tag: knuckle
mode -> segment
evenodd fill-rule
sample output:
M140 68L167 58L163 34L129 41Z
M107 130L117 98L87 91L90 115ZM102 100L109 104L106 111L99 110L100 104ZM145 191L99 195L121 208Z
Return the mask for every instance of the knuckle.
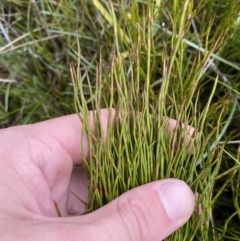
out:
M123 201L123 202L117 204L117 211L119 217L120 217L123 227L124 225L124 231L125 229L130 240L134 241L135 240L149 240L150 234L150 226L148 217L147 212L147 205L140 200L142 199L137 199L133 198L125 197Z

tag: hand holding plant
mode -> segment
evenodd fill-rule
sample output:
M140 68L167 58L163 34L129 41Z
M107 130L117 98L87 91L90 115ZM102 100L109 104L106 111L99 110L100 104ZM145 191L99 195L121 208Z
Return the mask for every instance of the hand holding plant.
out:
M1 150L0 155L1 162L0 177L0 200L1 204L0 223L1 240L59 240L99 240L140 240L153 241L165 238L186 222L192 213L194 205L194 196L188 186L182 181L175 179L167 179L153 182L133 189L125 193L118 198L96 211L79 217L72 215L85 210L83 203L76 199L76 195L86 202L88 198L88 191L87 186L89 181L81 166L73 168L73 164L81 164L83 159L87 157L89 150L88 140L86 135L83 143L85 156L79 152L79 144L82 130L82 126L77 115L70 115L36 124L24 126L19 126L1 130L0 135ZM100 111L102 130L106 132L110 113L105 109ZM90 116L90 126L94 129L93 114L91 111ZM63 217L57 217L56 207Z

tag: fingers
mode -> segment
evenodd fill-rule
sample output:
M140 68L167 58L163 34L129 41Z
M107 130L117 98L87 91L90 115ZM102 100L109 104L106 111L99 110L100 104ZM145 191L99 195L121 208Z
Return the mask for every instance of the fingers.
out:
M61 143L61 145L65 148L72 158L74 164L81 164L83 159L83 152L87 159L89 150L88 145L88 138L86 134L82 140L82 125L77 114L66 116L43 122L33 125L32 126L38 135L41 134L43 140L49 139L49 135L53 135L54 139ZM107 133L108 124L109 120L113 122L115 114L115 110L113 108L110 113L108 109L101 109L100 112L100 117L103 134L103 138L106 139ZM169 137L171 137L178 124L177 120L166 117L164 117L162 121L166 123L166 131ZM184 133L188 134L186 136L185 144L187 145L192 141L191 137L194 132L194 128L187 125L186 127L182 122L182 128L188 130ZM91 129L94 131L94 121L93 112L91 111L89 115L89 121ZM192 147L192 143L190 143L190 147L189 151L191 152ZM83 146L83 150L81 150L80 146Z
M88 153L88 138L86 134L82 140L82 125L77 114L72 115L64 116L32 125L31 126L32 132L35 132L35 134L39 138L46 141L52 139L60 143L63 148L69 153L72 159L74 164L82 164L83 157L80 146L83 146L83 151L87 159ZM114 118L115 110L112 110L111 113L106 109L102 109L100 112L100 116L103 134L103 137L106 137L106 135L109 119L111 122ZM90 112L89 119L90 127L94 132L94 121L93 112ZM82 145L80 145L80 141L82 141Z
M38 139L46 144L51 148L51 145L54 150L57 142L65 149L72 159L73 163L78 164L82 164L83 156L82 152L84 152L86 159L88 156L88 138L85 134L82 140L82 125L77 114L73 114L38 123L26 126L28 135L34 138ZM108 125L109 120L113 121L115 115L115 111L113 108L110 113L108 109L101 109L100 112L100 116L103 134L103 138L106 138ZM162 122L166 122L166 129L167 133L170 138L172 134L177 125L178 121L170 118L164 117ZM188 144L194 131L194 127L187 126L187 132L186 145ZM89 119L90 127L94 132L94 121L93 112L90 112ZM13 127L18 129L24 127L22 127ZM81 151L81 145L84 148ZM38 151L44 152L44 150L40 150ZM181 125L184 127L184 124Z
M193 152L193 139L192 137L194 133L195 129L192 127L184 123L180 123L181 125L182 130L181 132L181 136L184 142L184 145L189 149L187 149L189 154L192 154ZM179 124L179 121L166 117L163 118L163 119L168 137L171 138L174 134L175 129L176 129ZM175 143L175 148L177 147L178 143Z
M35 133L39 133L39 135L42 135L41 139L50 140L50 145L52 144L52 140L49 135L53 136L55 141L57 140L61 145L70 155L74 163L82 163L82 155L81 151L80 144L82 133L82 124L79 119L80 118L76 115L67 116L58 118L40 123L34 125ZM87 203L88 197L88 193L87 188L88 180L86 176L82 170L80 172L75 170L71 178L67 201L67 208L65 214L69 213L74 214L82 212L85 210L85 206L83 202L79 201L74 194L75 194L85 202ZM106 138L108 125L108 120L113 121L115 113L113 109L110 118L109 117L110 114L107 109L103 109L100 113L101 117L101 121L103 133L103 138ZM166 131L169 136L170 137L178 124L176 120L165 117L162 122L166 121ZM84 154L88 156L88 139L86 135L83 140ZM189 126L187 128L187 142L189 142L195 129ZM89 117L91 129L94 130L94 123L93 112L90 112L90 117ZM66 208L65 203L59 203L59 207L63 210L65 206ZM57 197L55 201L58 201ZM184 124L181 125L184 127ZM57 170L57 167L54 169Z

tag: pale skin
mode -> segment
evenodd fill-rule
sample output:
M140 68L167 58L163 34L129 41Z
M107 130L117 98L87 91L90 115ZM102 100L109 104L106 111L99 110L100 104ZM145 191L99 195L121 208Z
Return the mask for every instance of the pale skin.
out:
M74 216L79 212L84 211L84 205L76 199L72 192L87 202L88 196L87 186L88 179L82 168L73 169L73 164L81 164L83 159L80 149L80 143L82 126L78 116L74 114L31 125L13 127L0 130L0 234L3 241L23 240L70 241L78 240L99 241L117 240L132 241L160 241L175 231L189 219L194 209L194 196L191 190L184 182L174 179L166 179L150 183L128 191L107 205L92 213L81 216ZM109 113L105 108L101 113L102 127L106 134ZM177 122L171 119L167 132L174 129ZM63 217L58 218L54 201L58 205ZM83 145L85 154L88 150L88 141L86 136ZM193 129L189 129L189 139L193 132ZM91 126L94 130L92 117L90 117Z

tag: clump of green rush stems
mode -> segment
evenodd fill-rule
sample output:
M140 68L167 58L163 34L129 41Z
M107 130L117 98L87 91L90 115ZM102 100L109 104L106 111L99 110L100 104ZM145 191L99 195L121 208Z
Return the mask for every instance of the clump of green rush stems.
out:
M207 0L203 1L177 0L83 0L79 1L19 0L0 0L0 128L37 122L55 117L77 112L83 125L83 136L87 136L89 143L89 152L83 164L90 180L88 202L84 202L82 196L75 196L86 205L86 213L96 210L130 189L152 181L167 178L178 178L186 181L196 195L196 203L195 210L190 220L180 229L165 240L209 241L216 240L240 240L239 220L240 216L240 102L240 7L239 0ZM101 108L107 108L109 112L115 115L108 124L107 132L103 131L100 119ZM89 125L89 113L93 110L94 132ZM177 120L176 128L170 128L171 118ZM56 204L56 209L60 217L61 211ZM193 133L189 126L196 128Z
M233 92L230 87L223 83L215 62L238 67L215 54L220 49L229 29L216 18L209 18L206 29L201 35L197 33L197 28L202 28L201 22L204 18L203 5L189 1L173 1L173 6L169 7L167 2L157 1L135 1L125 6L119 2L113 3L109 1L102 4L98 1L93 1L99 16L108 24L114 33L112 40L112 51L109 57L109 61L104 61L100 55L96 76L96 83L93 87L81 62L81 46L77 46L79 55L77 68L72 67L71 72L74 85L76 107L83 125L83 136L87 134L89 141L90 158L84 161L84 166L90 178L89 193L89 201L85 212L94 211L117 197L124 192L140 185L153 181L169 177L182 179L188 183L196 195L196 210L190 221L181 229L166 240L221 240L225 234L228 223L233 216L239 216L239 209L226 221L225 226L218 226L219 220L214 218L214 211L215 205L221 192L231 180L226 178L219 187L217 180L227 176L233 178L237 173L240 164L235 157L231 168L220 173L223 158L224 146L218 144L229 125L237 108L238 91ZM106 137L104 141L100 117L100 108L108 108L110 114L113 108L116 112L113 122L109 121ZM168 134L170 116L178 121L177 127ZM94 132L90 127L89 110L94 110ZM225 4L230 12L236 16L236 7ZM189 142L189 126L195 127L195 131ZM224 96L217 94L224 85L226 92ZM86 88L90 91L88 95L83 94Z

